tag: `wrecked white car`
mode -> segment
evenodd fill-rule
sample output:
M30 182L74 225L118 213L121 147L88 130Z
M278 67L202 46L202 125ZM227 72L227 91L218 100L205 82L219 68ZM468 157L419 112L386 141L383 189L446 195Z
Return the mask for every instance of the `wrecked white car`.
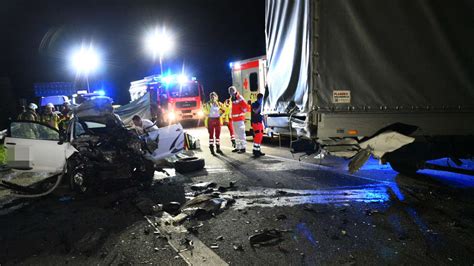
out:
M27 121L17 121L11 123L5 142L8 156L8 166L17 171L46 172L66 178L73 190L80 192L85 192L91 188L97 187L104 182L122 180L137 182L146 186L150 185L153 179L155 168L154 164L159 160L175 155L184 149L184 133L181 124L174 124L146 134L141 136L133 129L126 128L121 121L107 106L100 106L93 112L86 106L75 111L75 115L69 122L66 132L61 134L58 130L37 122Z

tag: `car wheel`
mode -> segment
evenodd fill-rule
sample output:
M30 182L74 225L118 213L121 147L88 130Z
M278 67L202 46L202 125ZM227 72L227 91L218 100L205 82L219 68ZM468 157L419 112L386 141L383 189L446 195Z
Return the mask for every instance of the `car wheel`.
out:
M73 169L69 169L68 172L67 177L68 175L70 189L75 192L83 194L87 192L89 188L88 188L86 180L86 175L84 171L84 169L77 167Z
M205 163L204 159L195 157L190 157L186 158L182 158L175 162L175 170L180 173L186 173L200 170L204 168L205 164Z

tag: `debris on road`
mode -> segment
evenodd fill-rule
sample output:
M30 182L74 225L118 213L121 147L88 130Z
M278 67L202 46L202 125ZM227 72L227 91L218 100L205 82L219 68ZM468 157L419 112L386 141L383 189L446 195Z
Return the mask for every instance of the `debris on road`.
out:
M260 233L250 236L249 239L250 244L252 247L257 246L264 246L273 245L278 243L283 240L282 239L282 235L280 231L275 229L268 230L266 229L261 233Z
M210 188L214 188L218 185L214 182L200 182L202 183L193 184L191 187L192 190L198 191L205 190Z
M182 205L178 202L168 202L170 203L163 204L163 210L169 213L173 214L178 213L181 206Z
M154 213L157 208L153 206L155 206L155 204L151 199L143 197L141 197L137 199L136 198L135 205L139 210L142 214L146 215L150 215Z
M178 216L173 217L172 223L173 225L177 225L183 221L187 218L188 218L189 215L184 213L181 213L177 215Z
M206 195L202 194L204 195L199 195L185 203L181 208L181 213L186 213L190 215L196 215L198 212L203 211L207 213L212 213L216 211L227 207L231 203L236 201L231 198L225 198L217 197L214 195Z
M223 236L219 236L215 239L219 241L220 241L224 239L224 237Z
M287 219L287 216L283 214L280 214L276 216L276 220L283 220Z
M243 251L244 250L242 245L240 244L233 244L233 249L236 251Z

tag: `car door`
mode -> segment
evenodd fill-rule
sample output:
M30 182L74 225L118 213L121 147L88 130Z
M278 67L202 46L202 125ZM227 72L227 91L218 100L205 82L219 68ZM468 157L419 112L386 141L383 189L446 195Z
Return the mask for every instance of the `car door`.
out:
M150 156L152 157L148 159L155 161L169 157L183 150L184 148L184 132L183 127L179 124L173 124L166 127L159 128L159 130L155 131L149 132L149 138L154 140L158 138L158 147Z
M41 172L59 172L63 171L67 157L69 157L74 149L69 142L64 142L60 141L60 135L59 131L46 125L31 121L17 121L10 124L9 133L5 140L5 146L7 150L7 165L15 169L26 170Z

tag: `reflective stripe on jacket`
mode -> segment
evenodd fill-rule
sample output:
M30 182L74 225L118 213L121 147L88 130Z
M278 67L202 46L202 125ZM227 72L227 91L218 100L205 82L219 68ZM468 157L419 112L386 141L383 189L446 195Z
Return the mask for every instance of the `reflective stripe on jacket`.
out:
M244 98L238 93L237 92L236 99L237 100L232 101L232 108L231 117L233 121L244 121L245 119L245 114L249 111L249 107Z

